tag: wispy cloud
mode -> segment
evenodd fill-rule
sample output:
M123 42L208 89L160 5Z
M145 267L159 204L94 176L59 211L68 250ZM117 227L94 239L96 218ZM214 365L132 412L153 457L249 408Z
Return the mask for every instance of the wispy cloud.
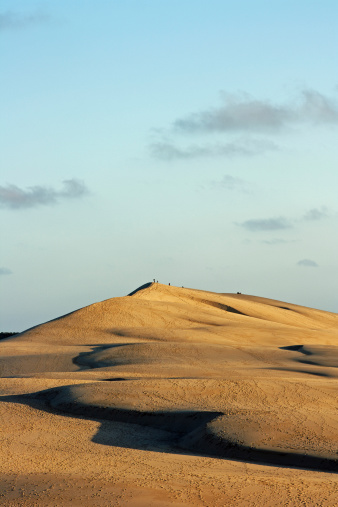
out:
M263 240L262 243L270 245L275 245L286 244L294 242L294 240L287 240L280 238L274 238L270 240Z
M336 98L325 95L315 90L305 89L290 101L276 102L264 99L258 99L245 92L235 94L221 93L222 101L219 106L203 109L178 118L166 129L155 129L157 140L150 145L151 155L162 160L170 161L181 159L187 160L203 157L226 157L262 155L266 152L280 149L277 144L268 138L257 138L258 135L270 136L288 128L308 124L315 126L320 125L338 125L338 103ZM203 140L197 144L183 145L179 142L181 136L186 134L198 136L211 134L225 136L241 135L238 139L230 139L226 142L221 141L215 144L206 144Z
M244 97L228 96L223 106L191 114L185 117L178 119L174 122L174 130L181 131L192 133L199 132L239 131L266 130L275 129L283 126L289 115L287 109L252 99L246 94Z
M224 189L232 191L249 192L251 185L248 181L243 180L243 179L232 176L232 175L227 174L223 176L223 178L219 181L213 181L212 184L213 187L216 188Z
M186 148L181 148L177 146L170 142L155 142L150 145L150 149L153 156L157 158L165 160L184 159L190 159L203 156L208 156L210 149L193 145Z
M220 144L192 145L183 148L176 145L172 142L164 141L155 142L150 145L151 154L155 157L163 160L188 159L193 159L203 157L220 157L249 156L258 155L267 151L272 151L278 149L277 145L271 141L258 139L240 139L233 142L224 143Z
M63 186L60 190L56 190L50 187L38 186L33 186L23 190L15 185L0 186L0 206L5 208L16 209L21 209L34 207L43 205L45 206L57 204L61 199L74 199L81 198L89 192L83 181L75 179L72 179L63 181Z
M188 133L209 132L233 132L237 131L256 132L261 131L268 132L277 131L292 124L303 123L326 124L338 124L338 105L333 99L313 90L304 90L299 98L290 104L286 103L274 104L269 101L256 99L245 93L232 95L223 93L224 101L223 105L194 113L176 120L173 125L175 131Z
M240 223L236 223L236 225L253 232L262 231L268 231L288 229L292 228L300 223L317 221L322 220L329 216L327 209L328 208L323 207L319 208L313 208L306 212L302 217L290 219L282 216L274 218L252 219ZM263 242L269 244L274 244L284 242L286 240L278 239L272 239Z
M302 95L302 99L299 109L295 108L296 118L298 122L311 122L317 124L338 124L338 106L337 101L314 90L303 90Z
M9 10L5 12L0 13L0 31L6 30L10 30L23 29L33 25L43 23L49 20L49 16L45 13L41 11L37 11L32 13L20 13Z
M318 208L314 208L310 210L304 215L303 219L307 221L316 221L324 219L328 217L328 211L326 207L323 207L319 209Z
M297 264L298 266L303 267L319 267L319 265L314 261L310 259L303 259L297 262Z
M247 230L255 232L258 231L271 231L278 230L289 229L293 227L292 223L284 217L277 217L279 218L256 219L248 220L241 223L236 224Z
M5 267L0 267L0 276L4 275L8 275L12 274L12 271L9 269Z

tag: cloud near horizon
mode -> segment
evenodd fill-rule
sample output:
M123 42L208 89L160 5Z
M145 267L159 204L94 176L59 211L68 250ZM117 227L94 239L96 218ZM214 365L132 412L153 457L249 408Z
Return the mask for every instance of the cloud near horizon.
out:
M14 273L9 269L5 267L0 267L0 276L5 275L9 275Z
M60 191L49 187L39 186L28 187L27 189L21 189L15 185L0 186L0 207L12 209L25 209L43 205L44 206L54 205L63 199L74 199L81 198L87 194L88 194L88 190L83 181L75 179L63 180L63 187Z
M223 93L224 105L195 113L175 120L173 126L175 132L194 133L249 131L253 132L262 131L266 132L277 131L293 124L305 123L320 124L338 124L338 105L336 101L314 90L303 90L299 99L292 104L273 104L266 100L258 100L246 93L238 94Z
M262 242L263 244L274 245L287 244L295 242L295 240L287 240L280 238L274 238L270 240L263 240Z
M276 230L289 229L293 227L292 223L284 217L277 217L279 218L257 219L253 219L245 221L241 223L236 224L246 229L247 230L256 232L257 231L271 231Z
M31 13L27 13L23 14L9 10L4 12L0 13L0 31L9 30L24 29L32 25L43 23L49 20L49 16L45 13L38 11Z
M256 219L251 219L240 223L236 223L236 225L244 228L247 230L255 232L260 231L267 231L287 229L293 228L295 223L304 222L310 222L322 220L328 217L329 215L326 207L321 207L320 209L316 208L313 208L307 212L299 219L288 219L281 216L276 218ZM271 241L265 241L265 243L272 244ZM279 239L279 242L283 241Z
M297 265L303 267L301 266L308 267L319 267L319 266L315 261L308 259L303 259L299 261L298 260Z

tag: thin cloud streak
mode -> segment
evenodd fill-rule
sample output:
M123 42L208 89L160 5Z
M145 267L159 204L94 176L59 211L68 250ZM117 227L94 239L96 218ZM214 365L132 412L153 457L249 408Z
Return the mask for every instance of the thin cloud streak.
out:
M269 231L278 230L289 229L293 227L292 223L287 220L286 218L282 217L277 218L259 219L254 219L245 221L241 223L236 224L247 230L255 232L260 231Z
M295 224L302 222L310 222L322 220L329 216L325 207L319 208L321 209L315 208L311 209L307 212L299 219L295 218L291 220L281 216L276 218L256 219L252 219L245 221L241 223L236 223L236 225L246 229L253 232L262 231L267 231L288 229L293 228ZM273 244L273 240L263 241L268 244ZM278 242L284 242L284 240L278 239Z
M261 154L267 151L273 151L278 150L278 146L274 143L268 140L254 139L241 139L236 141L223 144L207 145L201 146L197 145L193 145L183 148L179 147L171 142L165 141L152 143L150 146L152 156L156 158L169 161L182 159L185 160L193 159L203 157L228 157L230 158L236 156L253 156Z
M296 241L294 240L287 240L279 238L273 238L275 239L267 240L263 240L262 243L269 245L275 245L286 244L293 243Z
M232 191L238 191L248 193L251 187L250 183L242 179L233 176L226 173L220 181L213 181L212 184L213 188L217 188L224 189Z
M173 125L175 132L194 133L247 131L254 132L260 131L269 132L277 131L291 125L301 123L324 124L338 124L338 105L334 100L314 90L304 90L298 100L293 104L273 104L268 101L258 100L245 93L236 95L224 94L224 106L198 112L176 120Z
M319 265L314 261L310 259L303 259L297 262L297 264L298 266L303 267L319 267Z
M63 188L58 191L52 188L40 186L34 186L24 190L14 185L0 186L0 206L4 208L15 209L25 209L43 205L44 206L54 205L63 199L74 199L81 198L87 194L88 194L88 190L83 182L75 179L72 179L63 181Z
M6 275L10 275L14 273L9 269L5 267L0 267L0 276Z
M50 20L48 15L42 12L38 11L34 13L29 13L23 14L12 11L7 11L0 14L0 31L11 30L24 29L32 25L43 23Z

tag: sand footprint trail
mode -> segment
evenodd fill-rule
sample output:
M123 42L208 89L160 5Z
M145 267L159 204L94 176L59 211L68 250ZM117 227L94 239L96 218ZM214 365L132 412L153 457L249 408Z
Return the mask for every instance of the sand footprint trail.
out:
M9 407L11 412L35 413L73 427L76 422L96 429L80 438L87 438L89 449L101 450L106 460L108 452L153 453L161 460L183 459L190 461L194 456L203 461L214 457L223 460L225 468L230 461L249 463L262 469L268 465L299 468L311 477L317 472L330 472L330 477L338 471L338 413L337 409L338 315L272 300L239 294L222 294L155 284L146 284L128 296L107 300L76 311L0 342L0 407ZM212 487L205 485L216 506L226 496L213 496ZM174 496L167 491L164 498L172 504ZM132 505L133 500L125 498L125 505ZM192 489L196 491L198 480ZM231 496L235 506L237 500Z

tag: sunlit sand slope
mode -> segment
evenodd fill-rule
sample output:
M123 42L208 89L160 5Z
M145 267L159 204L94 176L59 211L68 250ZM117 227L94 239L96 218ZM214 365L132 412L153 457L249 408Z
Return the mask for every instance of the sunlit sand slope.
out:
M338 449L337 371L338 363L338 315L273 300L241 294L222 294L155 284L147 284L127 297L115 298L91 305L0 342L1 400L13 413L18 405L32 417L36 413L64 421L65 415L70 429L76 420L97 425L95 436L88 432L88 450L95 444L102 450L102 463L106 463L108 449L127 448L129 459L143 451L160 467L162 462L170 465L174 456L190 463L194 456L200 460L195 464L196 482L190 480L191 491L197 492L206 462L227 468L231 462L255 467L258 474L274 466L283 466L285 478L293 470L302 470L302 479L309 482L300 490L310 497L314 479L321 470L329 501L337 493ZM176 497L154 481L143 504L166 505L224 505L225 500L234 505L256 505L251 489L246 497L231 490L222 493L211 486L214 479L206 480L203 496ZM273 499L264 480L258 488L262 499L257 505L284 505L293 495L280 484L273 487L280 493ZM38 453L21 441L22 452L34 456ZM57 440L47 445L48 452L58 451L59 444ZM128 499L126 495L119 505L134 505L133 495ZM43 467L34 464L34 474L43 474ZM102 506L107 499L103 493L96 501ZM131 492L136 488L133 479L129 477ZM3 465L3 473L10 478L11 472ZM144 474L144 466L140 464L137 474ZM71 467L57 473L72 473ZM111 450L115 467L116 457ZM123 438L116 437L122 430ZM3 444L8 446L5 434Z

